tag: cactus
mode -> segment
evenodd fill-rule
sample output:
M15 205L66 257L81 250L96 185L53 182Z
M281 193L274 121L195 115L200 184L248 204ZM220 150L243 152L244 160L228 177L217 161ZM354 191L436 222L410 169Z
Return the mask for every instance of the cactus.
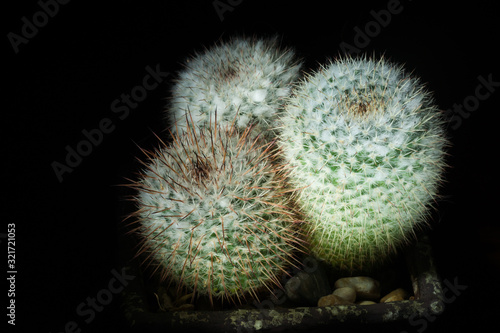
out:
M289 49L279 49L277 37L268 39L233 38L229 41L213 47L199 54L186 61L184 70L179 73L177 80L172 89L172 93L170 107L167 111L172 129L186 129L185 114L190 113L196 126L205 128L216 122L222 125L231 123L236 119L235 125L238 130L243 130L252 124L256 128L255 133L272 129L278 114L283 110L283 99L289 95L292 83L298 79L301 65L296 59L293 51Z
M391 257L399 248L415 238L417 230L426 226L443 177L445 151L448 144L444 129L444 121L431 96L417 78L407 75L402 67L382 59L377 60L365 58L342 58L332 62L310 75L298 85L281 119L282 132L279 143L284 153L284 158L292 167L290 183L299 188L303 188L297 200L306 217L311 251L319 258L325 260L340 270L358 271L379 265Z
M302 248L300 235L285 179L287 170L277 162L278 151L275 142L267 142L258 137L250 135L251 127L240 133L234 126L213 124L210 128L194 129L190 121L186 121L186 130L173 134L172 145L162 147L153 152L146 152L148 159L143 161L144 167L139 180L131 185L138 191L135 200L138 207L135 230L142 240L138 253L146 256L145 262L162 272L161 277L176 283L183 290L208 296L211 302L215 299L240 303L248 297L257 297L259 290L278 283L280 274L285 271L288 265L296 265L295 251Z

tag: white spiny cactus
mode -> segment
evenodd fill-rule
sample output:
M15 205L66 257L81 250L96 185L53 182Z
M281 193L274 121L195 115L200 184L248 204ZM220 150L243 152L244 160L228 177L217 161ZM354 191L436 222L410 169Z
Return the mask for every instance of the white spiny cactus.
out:
M370 267L385 260L401 246L414 238L415 229L424 226L437 196L445 165L444 158L447 141L445 137L443 117L430 96L418 79L407 75L401 66L397 66L382 59L378 61L365 58L356 59L346 58L332 62L306 78L295 90L281 119L282 132L280 142L285 161L292 166L291 183L298 188L303 188L298 199L298 203L309 223L309 238L311 250L316 256L329 262L339 269L358 270Z
M282 111L284 98L288 97L291 89L291 84L298 79L301 65L296 59L293 51L289 49L280 49L277 38L264 39L234 38L227 42L222 43L194 56L185 63L185 69L180 72L172 91L170 107L167 111L173 130L185 128L185 114L190 113L196 126L201 128L208 127L216 121L221 125L231 124L234 120L237 130L244 130L251 125L255 127L254 134L274 128L277 115Z
M182 288L215 298L228 299L237 303L249 296L254 297L258 290L278 283L280 274L284 272L287 266L295 262L294 251L302 246L294 212L291 208L289 189L286 184L284 168L276 163L277 148L274 142L266 142L255 136L250 136L251 127L240 133L233 127L212 124L212 128L194 129L188 120L186 130L174 135L172 144L147 155L148 159L139 180L132 185L137 191L137 231L142 240L142 246L139 252L146 255L149 263L164 273L164 278L174 281Z

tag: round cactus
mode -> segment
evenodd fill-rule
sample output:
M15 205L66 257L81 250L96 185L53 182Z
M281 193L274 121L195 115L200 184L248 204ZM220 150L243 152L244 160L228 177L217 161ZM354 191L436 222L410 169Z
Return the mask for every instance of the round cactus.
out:
M293 51L289 49L279 49L277 38L265 39L234 38L226 43L221 43L189 59L185 64L185 69L180 72L172 90L171 107L167 110L173 130L186 128L185 113L190 113L196 126L201 127L208 127L216 121L221 125L230 124L234 121L238 130L243 130L251 125L257 128L254 132L266 131L273 128L277 115L283 110L283 99L289 95L292 83L298 79L301 65L296 59Z
M285 180L286 172L277 162L277 148L275 142L265 143L258 137L250 138L251 127L241 133L233 127L214 125L210 128L194 130L189 121L186 130L174 135L172 144L147 154L148 158L140 178L133 186L139 191L135 199L138 207L136 231L143 241L139 253L147 256L145 261L162 271L162 277L177 283L180 288L213 298L230 300L236 302L255 296L258 290L278 283L280 274L291 264L295 263L294 251L301 248L300 236Z
M282 117L282 130L280 145L284 152L285 159L293 168L290 175L292 185L302 189L298 199L298 203L306 217L309 227L309 240L312 252L319 258L326 260L338 269L353 271L367 269L388 259L400 247L415 237L416 228L426 225L443 176L445 150L447 143L443 118L432 99L419 80L406 74L403 68L390 63L383 59L377 61L366 58L345 58L330 63L308 77L297 87Z

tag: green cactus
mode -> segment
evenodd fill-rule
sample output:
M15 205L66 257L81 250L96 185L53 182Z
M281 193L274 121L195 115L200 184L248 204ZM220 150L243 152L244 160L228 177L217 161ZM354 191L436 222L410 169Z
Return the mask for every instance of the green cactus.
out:
M264 39L250 38L233 38L227 42L223 42L187 60L184 69L180 72L172 90L170 106L167 111L173 131L186 128L186 113L190 113L194 123L198 127L205 128L216 122L222 125L233 123L234 119L236 128L243 131L250 125L256 127L255 133L272 129L275 125L276 118L283 108L283 100L290 94L291 84L298 80L301 64L296 58L293 51L289 49L280 49L277 38Z
M178 284L180 288L210 297L211 303L214 299L226 299L237 303L249 297L256 297L258 291L278 283L279 277L289 265L295 265L294 251L302 249L301 238L286 182L286 170L277 161L278 150L274 142L267 142L250 135L251 127L240 133L232 126L214 124L210 127L195 130L190 121L186 121L187 129L173 135L173 143L146 155L148 159L142 163L145 167L138 181L132 185L138 192L135 200L138 206L136 231L142 240L142 246L138 252L146 256L146 262L163 272L162 276Z
M445 150L448 144L444 129L444 121L430 94L417 79L406 74L403 68L390 63L383 59L377 61L366 58L345 58L332 62L306 78L295 90L281 119L282 127L280 146L284 152L284 158L293 168L290 174L292 184L298 188L303 188L297 200L307 222L311 251L318 257L327 261L338 269L354 271L372 267L386 260L403 245L415 238L415 230L425 226L438 193L443 176Z

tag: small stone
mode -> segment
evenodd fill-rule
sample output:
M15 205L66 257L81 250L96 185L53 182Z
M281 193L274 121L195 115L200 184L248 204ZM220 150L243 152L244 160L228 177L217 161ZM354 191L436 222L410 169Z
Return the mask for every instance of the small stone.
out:
M332 294L337 296L349 302L354 303L356 299L356 292L353 288L349 287L343 287L341 288L335 289L333 293Z
M302 297L300 291L300 286L301 282L299 277L298 276L294 276L287 281L285 285L285 292L288 298L289 299L293 301L297 301L301 300Z
M372 301L365 300L363 301L356 302L357 305L368 305L377 304L376 302Z
M171 298L168 294L167 289L162 286L161 285L158 289L158 293L154 293L155 296L157 300L159 308L161 311L165 311L173 307L173 304Z
M382 302L380 303L385 303L397 301L401 301L405 299L403 298L398 295L393 295L395 296L392 296L388 298L387 298Z
M380 301L382 303L384 303L396 301L401 301L407 299L409 295L407 291L402 288L398 288L398 289L392 291L388 294L383 297Z
M303 271L299 272L285 283L285 291L287 298L299 304L312 306L316 305L318 301L322 296L328 295L333 291L329 283L327 275L323 266L319 262L317 268L311 272Z
M336 295L332 294L326 296L324 296L319 299L318 303L318 307L332 306L335 305L345 305L354 304L351 302L349 302L342 298Z
M363 276L359 276L355 277L350 277L342 278L338 279L335 283L335 288L352 287L356 292L356 299L361 300L376 300L380 298L380 283L376 280L372 278Z
M187 304L182 304L182 305L171 309L170 311L189 311L194 310L194 306L193 304L189 304L185 303Z

